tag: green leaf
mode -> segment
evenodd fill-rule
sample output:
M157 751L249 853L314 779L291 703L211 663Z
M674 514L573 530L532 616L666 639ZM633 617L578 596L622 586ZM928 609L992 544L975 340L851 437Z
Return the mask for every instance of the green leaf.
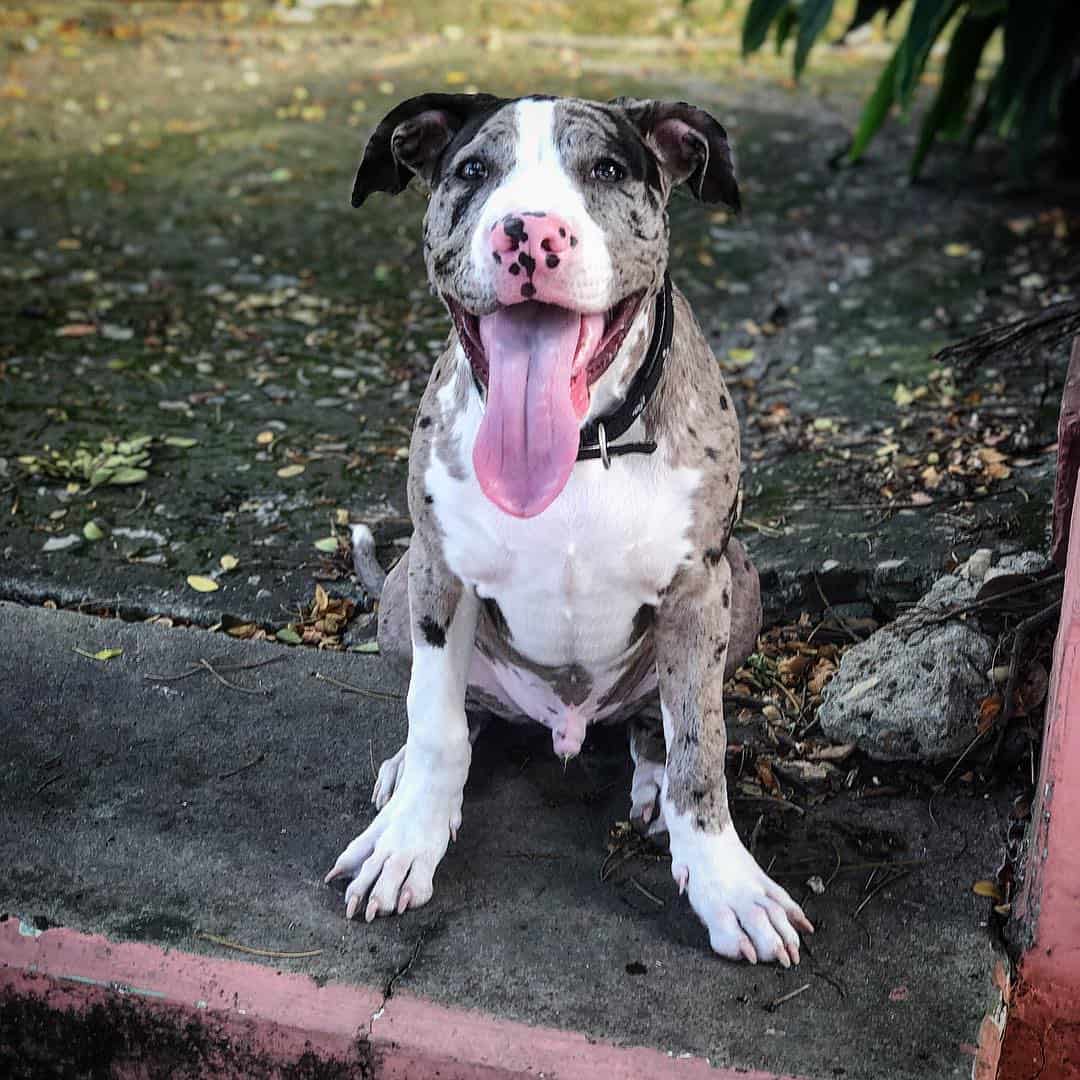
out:
M742 35L742 52L745 57L760 48L766 38L769 27L788 5L790 0L752 0L743 22Z
M998 25L997 19L969 15L962 20L954 33L946 59L940 85L933 103L924 116L917 145L909 167L909 174L913 180L918 176L928 152L939 132L955 132L966 116L980 61L986 45Z
M789 4L781 13L775 24L775 46L776 54L780 55L786 42L792 31L799 24L796 9Z
M318 540L314 542L314 547L318 550L325 553L333 553L337 551L338 547L338 539L334 536L330 536Z
M121 467L114 470L107 482L111 485L120 485L118 486L137 484L147 479L148 474L147 470L141 468Z
M298 645L302 644L302 638L291 626L287 626L278 630L275 635L276 639L281 642L292 645Z
M95 542L101 540L105 535L102 529L97 525L95 521L91 520L84 524L82 532L84 537L87 541Z
M932 47L954 13L959 0L915 0L908 26L898 48L899 59L896 74L895 99L906 107L921 75Z
M379 648L377 640L371 640L352 646L349 651L371 654L375 654L379 653Z
M798 15L798 33L794 61L794 69L795 79L799 78L804 67L811 48L826 26L832 13L835 0L803 0Z
M853 163L860 158L875 135L886 119L895 100L895 74L898 63L899 47L884 70L872 95L865 105L846 158L849 163Z
M188 449L198 445L198 439L179 436L167 436L163 441L165 445L182 449Z
M93 653L88 652L77 647L75 647L73 651L82 656L102 662L106 662L122 655L124 650L121 648L106 648Z
M886 24L890 21L903 2L903 0L858 0L855 12L850 23L844 32L844 37L863 25L867 24L883 9L886 13Z

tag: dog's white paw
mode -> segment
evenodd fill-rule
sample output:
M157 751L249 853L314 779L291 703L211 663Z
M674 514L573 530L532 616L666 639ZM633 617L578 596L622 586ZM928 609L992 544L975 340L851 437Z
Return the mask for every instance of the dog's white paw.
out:
M383 762L380 766L371 799L372 803L380 810L387 804L397 787L404 769L406 746L403 744L397 753Z
M750 962L775 961L785 968L799 963L800 931L813 933L813 926L788 893L765 874L739 839L731 823L715 834L698 829L689 813L682 815L667 807L672 859L672 872L681 892L687 891L691 905L706 926L713 951L732 959L744 958Z
M636 759L631 786L631 806L630 821L635 830L643 835L654 836L666 832L667 828L661 802L661 791L665 768L665 764L642 759Z
M429 902L433 893L433 875L461 824L461 794L454 799L435 794L418 793L402 788L395 793L364 832L343 851L326 877L327 882L343 876L351 879L345 893L347 918L352 919L367 895L364 917L369 923L378 915L398 914Z

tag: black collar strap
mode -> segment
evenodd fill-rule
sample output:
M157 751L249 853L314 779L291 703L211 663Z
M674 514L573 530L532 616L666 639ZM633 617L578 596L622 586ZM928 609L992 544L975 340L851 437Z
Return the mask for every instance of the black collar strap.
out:
M656 442L634 442L615 445L610 444L629 429L645 409L659 382L672 341L674 318L671 280L669 274L665 271L663 285L656 299L653 333L644 359L636 374L624 399L614 411L587 424L581 431L577 461L601 459L608 469L611 457L631 453L651 454L657 449Z

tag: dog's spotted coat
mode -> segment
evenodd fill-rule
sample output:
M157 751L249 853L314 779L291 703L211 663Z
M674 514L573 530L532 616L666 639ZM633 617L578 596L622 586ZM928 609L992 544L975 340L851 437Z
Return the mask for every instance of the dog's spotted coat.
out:
M376 820L341 854L328 878L345 876L347 915L399 913L430 900L433 874L459 824L472 747L466 707L547 724L556 754L576 754L590 722L629 718L634 769L632 817L641 829L669 832L673 872L722 956L793 963L799 960L799 932L813 930L799 906L761 870L736 835L727 806L722 688L726 674L751 651L761 619L757 574L731 531L739 485L739 427L719 370L684 298L676 291L673 341L658 388L625 439L655 441L656 453L577 462L552 503L529 517L508 513L482 490L472 456L485 415L489 357L469 330L497 318L510 293L585 314L633 311L611 361L590 372L585 423L617 406L646 353L657 295L667 268L667 201L673 186L684 182L698 199L738 206L738 193L725 133L710 116L687 105L623 100L607 104L570 100L431 94L399 104L375 130L356 178L354 204L376 191L397 193L416 175L432 190L424 225L424 253L431 283L449 305L457 329L433 370L412 435L408 497L415 530L411 548L386 581L380 605L380 652L409 672L407 744L379 771ZM529 229L548 230L543 250L529 240Z

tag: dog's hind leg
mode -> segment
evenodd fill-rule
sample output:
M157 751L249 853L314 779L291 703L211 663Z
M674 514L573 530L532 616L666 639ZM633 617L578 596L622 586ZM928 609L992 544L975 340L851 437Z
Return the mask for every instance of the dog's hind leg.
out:
M731 618L730 639L726 656L724 679L730 679L735 671L755 649L756 641L762 626L762 609L759 576L756 568L738 539L732 536L727 547L726 556L731 572Z
M665 766L666 752L662 722L658 714L647 708L632 718L628 723L630 755L635 766L631 786L631 803L630 822L635 831L643 835L654 836L667 832L660 799Z
M407 680L411 670L412 660L412 649L408 587L409 551L408 549L387 575L379 600L377 636L380 656L391 665L395 672Z

